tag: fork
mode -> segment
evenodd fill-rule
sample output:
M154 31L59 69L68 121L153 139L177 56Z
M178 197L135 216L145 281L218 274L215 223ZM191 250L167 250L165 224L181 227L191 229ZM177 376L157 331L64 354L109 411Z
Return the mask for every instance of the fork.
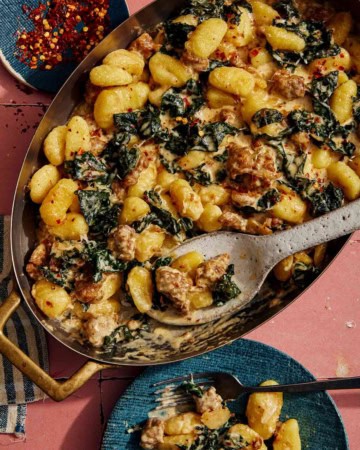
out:
M236 400L240 396L246 393L269 392L276 392L299 393L328 390L349 389L360 389L360 377L332 378L326 378L313 381L292 384L288 384L264 386L246 386L241 383L237 377L229 373L221 372L204 372L185 376L168 379L154 384L153 386L157 387L165 385L165 388L155 391L154 394L162 394L155 401L162 404L158 409L173 407L183 405L188 403L192 397L179 389L179 382L198 380L197 384L203 388L214 386L218 394L226 401Z

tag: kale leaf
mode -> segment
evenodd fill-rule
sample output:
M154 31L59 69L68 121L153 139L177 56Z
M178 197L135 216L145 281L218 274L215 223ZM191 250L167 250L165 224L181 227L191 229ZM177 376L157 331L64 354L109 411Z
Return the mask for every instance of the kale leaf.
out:
M118 156L117 167L117 175L121 180L125 178L136 166L140 156L140 150L136 147L129 149L125 148L127 147L123 147L119 149L117 156Z
M118 133L125 133L136 134L137 132L137 128L138 114L135 112L131 112L127 113L123 113L115 114L113 115L114 123Z
M105 246L105 244L97 241L86 241L84 244L84 256L85 260L89 262L92 266L93 270L93 278L94 282L99 282L102 278L102 274L106 272L116 272L123 271L127 269L127 263L123 261L117 259L113 257L109 250Z
M184 381L179 385L177 389L185 391L187 394L197 396L195 397L201 398L204 394L204 390L198 385L191 380L189 381Z
M213 299L216 306L220 306L232 299L238 296L241 292L238 286L232 281L232 277L234 274L234 265L230 264L227 269L226 273L216 282L214 287L212 290Z
M292 278L296 285L301 288L308 286L308 284L316 278L320 271L320 269L312 265L308 265L301 261L296 261L293 268L293 273Z
M110 202L110 193L106 191L94 190L78 190L76 193L78 197L81 211L84 216L86 221L89 226L92 233L98 233L108 235L110 231L117 224L118 206L116 205L112 206Z
M185 176L188 181L192 183L198 183L204 186L207 186L213 183L213 181L209 172L203 169L205 165L206 164L201 164L201 165L193 169L184 171Z
M65 288L72 289L73 287L73 281L71 275L71 273L68 268L60 268L57 270L51 269L47 266L40 266L39 269L43 276L49 281L60 286Z
M320 102L328 102L331 96L337 87L339 71L333 71L328 74L324 76L317 78L313 78L311 84L310 91L313 97Z
M102 183L106 183L109 178L105 162L101 157L95 157L91 152L86 152L82 154L76 154L73 161L65 161L65 169L74 179L84 181L98 181Z
M188 6L181 10L180 15L184 15L191 14L197 16L200 22L214 17L217 18L221 18L223 14L223 8L224 0L190 0Z
M196 26L189 25L185 23L168 21L164 26L166 38L168 43L173 47L177 49L183 49L184 45L188 38L188 34L194 30Z
M198 129L194 136L191 150L203 151L208 152L213 152L217 151L223 140L227 135L234 135L240 130L235 127L224 122L214 122L206 125L200 130Z
M159 154L159 159L161 163L168 172L173 174L182 171L182 168L175 162L177 161L171 161L167 159L166 158L163 154Z
M286 19L295 19L299 18L299 13L294 4L293 0L281 0L272 5L272 6L281 16L282 17Z
M284 117L281 112L276 109L266 108L262 108L255 113L252 118L252 122L259 128L261 128L267 125L280 122L284 119Z
M169 111L170 117L187 116L191 116L203 105L204 101L201 85L191 78L182 88L170 88L163 94L161 104L161 111Z
M139 116L138 127L138 132L140 136L146 139L157 137L161 137L163 133L162 126L161 128L160 114L159 110L153 106L154 105L149 104L146 109L141 112Z
M226 150L221 154L215 155L213 159L219 162L223 162L224 163L228 160L229 154L228 155L228 150Z
M316 217L334 210L339 208L343 205L344 196L343 192L340 188L335 186L331 182L322 190L317 190L308 195L306 198L310 201L311 205L312 215Z
M164 266L168 266L170 265L172 261L172 257L158 257L154 263L153 262L152 270L155 271L160 267Z

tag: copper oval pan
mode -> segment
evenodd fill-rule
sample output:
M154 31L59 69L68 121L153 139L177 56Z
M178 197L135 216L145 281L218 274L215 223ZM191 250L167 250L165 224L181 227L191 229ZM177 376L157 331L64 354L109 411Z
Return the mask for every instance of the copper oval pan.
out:
M36 306L30 294L31 286L23 268L35 243L36 209L26 197L26 186L32 174L45 162L41 151L43 140L51 129L58 125L66 123L72 111L82 98L84 81L89 70L111 51L120 48L126 48L141 30L147 29L165 20L179 9L184 1L157 0L131 17L109 34L84 60L72 74L54 99L43 118L31 142L22 167L19 176L13 204L11 227L11 248L14 271L21 293L33 314L49 333L60 342L76 352L92 360L87 363L71 379L64 383L58 383L41 370L3 335L2 329L7 319L20 302L19 298L14 292L0 308L0 351L8 357L12 363L36 383L50 396L56 400L64 399L78 388L95 372L111 365L132 365L136 366L153 365L173 362L196 356L234 341L271 318L299 297L299 292L292 292L279 303L274 305L273 298L269 297L256 301L238 315L236 321L231 318L224 322L194 327L195 338L194 342L188 342L178 348L166 346L155 348L150 357L148 352L139 352L136 358L125 353L112 356L99 353L92 348L84 346L69 338L54 321L46 318ZM353 12L354 17L360 18L359 1L344 0L341 7ZM336 241L332 247L331 258L337 255L346 241L342 239Z

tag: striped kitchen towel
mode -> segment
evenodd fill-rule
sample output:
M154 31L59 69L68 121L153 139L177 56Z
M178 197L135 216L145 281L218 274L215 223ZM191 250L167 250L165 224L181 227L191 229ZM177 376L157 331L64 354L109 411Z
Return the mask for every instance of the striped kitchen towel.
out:
M0 433L14 433L19 437L23 437L25 433L26 403L44 399L45 395L41 390L15 368L11 364L8 360L0 355ZM36 362L47 371L48 367L47 345L43 330L24 303L23 303L10 318L5 327L5 334L11 341L17 345ZM0 216L0 302L6 298L12 287L10 245L9 231L10 225L10 218Z

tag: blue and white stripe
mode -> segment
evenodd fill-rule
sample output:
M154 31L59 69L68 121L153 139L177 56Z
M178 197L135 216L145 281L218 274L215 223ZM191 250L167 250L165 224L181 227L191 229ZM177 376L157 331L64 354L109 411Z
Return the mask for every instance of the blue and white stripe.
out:
M8 360L0 355L0 433L14 433L19 436L23 436L25 432L26 403L32 402L46 398L44 393L26 377L21 374ZM8 321L5 328L4 333L12 342L18 346L36 362L48 372L48 360L46 340L43 330L34 319L24 303L16 311ZM0 301L7 297L11 282L11 261L9 243L9 230L10 222L9 217L0 217Z

